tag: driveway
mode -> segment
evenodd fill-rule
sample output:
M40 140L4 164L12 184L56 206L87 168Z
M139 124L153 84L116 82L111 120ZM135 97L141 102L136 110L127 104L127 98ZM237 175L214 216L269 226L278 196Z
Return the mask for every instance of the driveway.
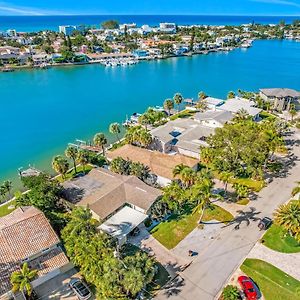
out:
M289 137L293 144L293 152L295 155L295 165L290 167L281 177L277 178L259 193L257 199L251 202L251 207L244 208L244 213L238 217L238 223L241 223L238 230L234 230L235 224L223 228L215 238L201 251L190 267L179 275L184 280L179 284L175 283L159 293L156 298L162 300L169 299L184 299L188 300L192 299L211 300L215 299L224 284L243 261L249 253L263 233L258 230L257 225L257 218L265 216L272 216L273 211L281 204L289 200L292 190L295 186L295 182L299 181L300 167L299 159L300 155L300 146L299 148L300 134L298 130Z

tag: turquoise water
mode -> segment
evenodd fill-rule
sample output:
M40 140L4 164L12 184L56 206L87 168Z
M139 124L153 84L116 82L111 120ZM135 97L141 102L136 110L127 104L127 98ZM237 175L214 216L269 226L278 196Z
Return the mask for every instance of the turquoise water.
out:
M167 98L180 91L185 97L195 97L199 91L203 90L210 95L217 97L225 97L228 91L237 89L254 90L264 87L288 87L300 90L300 43L289 41L257 41L251 49L245 50L236 50L227 54L222 53L157 61L145 62L129 67L107 68L100 65L96 65L69 67L58 67L45 70L20 71L11 73L0 73L0 120L1 136L0 159L0 182L7 178L15 178L19 167L26 167L30 163L41 169L49 169L52 156L63 152L68 142L73 142L76 138L89 139L97 132L102 131L106 132L110 123L115 121L122 122L126 116L136 111L141 112L151 105L160 105Z

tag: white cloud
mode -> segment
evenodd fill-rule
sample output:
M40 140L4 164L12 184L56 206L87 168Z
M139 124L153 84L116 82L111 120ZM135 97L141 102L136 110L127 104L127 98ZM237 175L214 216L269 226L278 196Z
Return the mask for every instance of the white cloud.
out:
M54 11L44 10L39 9L30 7L18 6L5 2L0 2L0 15L29 15L34 16L53 15L59 15L66 14L68 13L63 13L58 11Z
M264 3L275 4L287 6L291 6L298 7L300 8L300 4L293 1L283 0L251 0L249 1L256 2Z

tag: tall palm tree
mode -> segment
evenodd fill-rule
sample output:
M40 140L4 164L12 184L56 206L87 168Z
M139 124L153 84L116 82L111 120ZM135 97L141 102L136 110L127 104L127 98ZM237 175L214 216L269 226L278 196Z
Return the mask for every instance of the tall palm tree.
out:
M164 103L164 107L168 112L169 117L171 114L171 109L175 108L174 107L174 103L172 99L166 99Z
M65 149L65 154L67 158L69 158L73 160L73 163L75 174L77 173L76 164L76 160L78 153L78 149L76 147L72 146L68 146L66 150Z
M67 160L63 157L60 155L58 155L54 157L52 161L52 167L56 172L62 176L62 178L65 178L65 176L69 168L69 164Z
M88 163L89 161L89 157L87 151L83 150L79 150L78 153L76 160L77 160L77 163L81 164L83 168L83 172L85 173L85 167Z
M138 138L139 142L142 146L146 148L147 147L151 144L152 140L152 136L151 136L150 132L146 131L148 130L143 129L138 132Z
M107 140L104 134L102 133L97 133L94 137L94 139L93 140L95 145L102 148L103 156L105 156L105 145L107 144Z
M35 278L37 274L37 270L30 270L30 269L27 262L25 262L22 267L19 271L14 271L11 276L10 280L12 285L12 291L15 292L19 291L24 294L24 292L29 296L31 295L32 291L32 287L30 282Z
M109 129L109 131L111 134L115 134L117 137L118 142L120 142L120 138L119 135L121 132L120 124L116 122L111 124L110 123Z
M286 204L279 206L274 215L274 222L279 225L283 227L285 230L289 231L291 235L294 235L299 237L300 239L300 201L298 200L293 200Z
M182 102L183 101L183 97L180 93L176 93L173 98L174 103L177 105L177 110L179 113L179 106Z

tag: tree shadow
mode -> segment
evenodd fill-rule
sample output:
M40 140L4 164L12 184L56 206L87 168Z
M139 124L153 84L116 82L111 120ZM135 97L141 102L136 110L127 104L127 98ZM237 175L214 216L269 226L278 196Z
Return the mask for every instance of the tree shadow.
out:
M256 217L262 212L257 212L256 209L257 208L251 207L250 206L249 211L245 211L239 210L237 212L239 215L222 227L223 228L233 225L235 225L234 229L238 230L239 228L240 230L240 225L244 223L248 226L252 223L250 222L256 222L260 220L262 218Z
M177 275L177 276L166 284L163 289L163 296L164 294L167 298L178 295L182 290L182 287L185 285L184 278L183 278L179 275Z

